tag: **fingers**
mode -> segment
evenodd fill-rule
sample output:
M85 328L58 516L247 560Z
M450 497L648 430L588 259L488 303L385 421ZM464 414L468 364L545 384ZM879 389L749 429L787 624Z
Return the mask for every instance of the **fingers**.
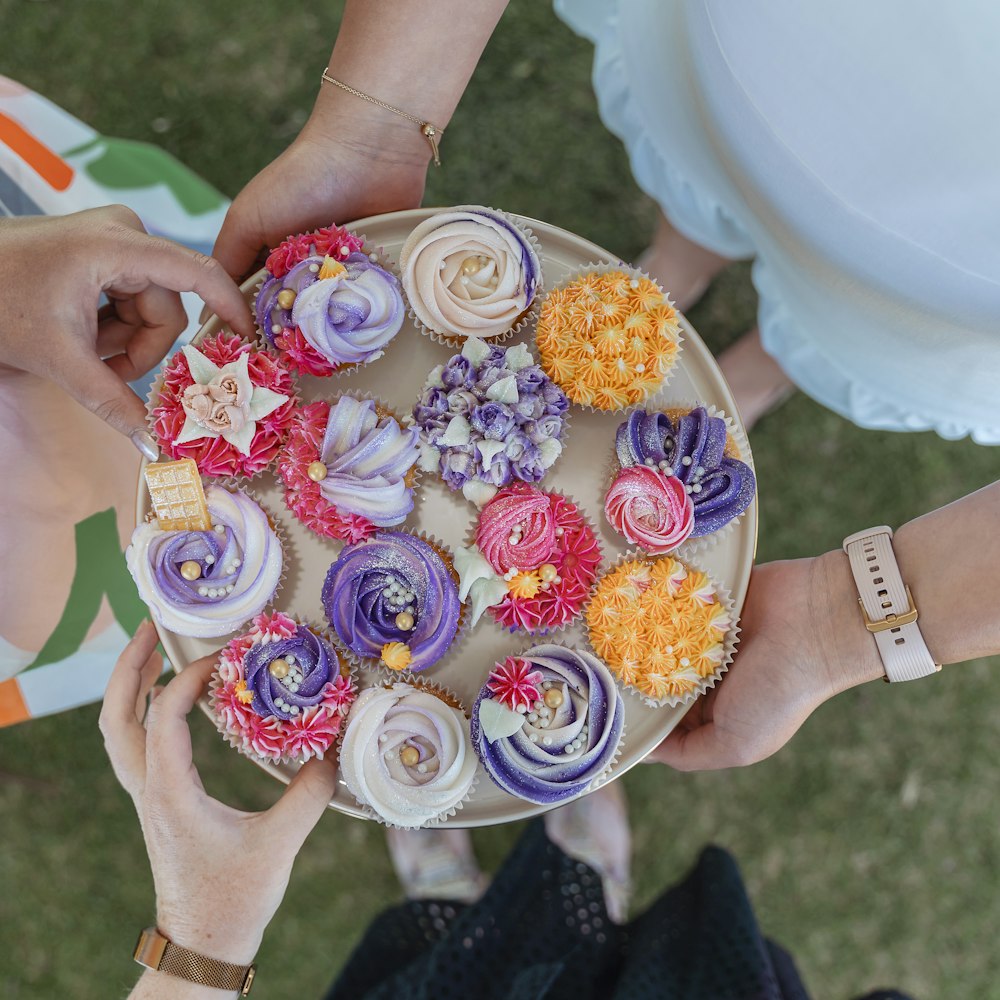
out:
M721 759L720 749L716 741L715 724L710 722L693 729L676 729L649 755L649 759L663 763L680 771L714 770L731 765Z
M62 387L79 402L114 429L128 437L145 429L147 417L145 405L114 371L108 362L101 361L96 355L82 351L76 354L53 375Z
M145 779L145 734L137 716L138 706L151 687L162 668L162 660L156 651L157 637L155 630L149 621L144 621L117 661L108 684L99 720L99 727L104 737L106 750L118 780L133 797L140 792Z
M121 319L129 323L133 309L138 322L133 326L133 334L125 343L123 352L108 358L106 363L123 381L130 382L141 377L151 370L163 359L187 324L187 315L177 293L152 285L128 301L129 309L124 309Z
M337 784L337 769L332 756L322 760L314 759L307 762L297 773L280 799L267 813L268 823L276 825L282 838L294 844L297 851L323 814L335 792Z
M225 272L238 281L248 275L254 267L258 253L264 244L259 234L255 237L248 231L243 221L245 210L241 201L238 197L228 211L212 252L212 256L218 260Z

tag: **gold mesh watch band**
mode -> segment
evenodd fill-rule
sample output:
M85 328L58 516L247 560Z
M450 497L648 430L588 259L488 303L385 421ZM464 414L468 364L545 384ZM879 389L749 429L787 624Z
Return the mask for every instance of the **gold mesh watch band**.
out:
M241 966L211 958L175 944L160 934L154 926L141 931L133 956L136 962L149 968L195 983L226 991L237 991L242 996L248 996L257 970L255 965Z

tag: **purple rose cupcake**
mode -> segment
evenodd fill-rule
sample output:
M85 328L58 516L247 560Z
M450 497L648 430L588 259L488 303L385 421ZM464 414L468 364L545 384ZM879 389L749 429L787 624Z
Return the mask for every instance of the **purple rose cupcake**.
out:
M439 474L452 491L461 489L466 497L481 507L501 488L516 480L532 483L540 481L561 453L567 425L568 398L535 363L528 349L522 345L503 349L470 337L460 353L430 373L412 416L421 434L421 469Z
M550 805L573 797L587 790L608 771L617 756L624 729L624 710L621 696L607 667L591 653L555 644L543 644L508 658L491 672L474 705L471 722L472 743L492 781L510 794L535 803Z
M462 622L463 608L458 595L457 579L448 553L422 537L399 531L386 531L364 542L345 546L329 570L321 594L326 617L345 646L359 661L396 670L422 671L438 662L453 644Z

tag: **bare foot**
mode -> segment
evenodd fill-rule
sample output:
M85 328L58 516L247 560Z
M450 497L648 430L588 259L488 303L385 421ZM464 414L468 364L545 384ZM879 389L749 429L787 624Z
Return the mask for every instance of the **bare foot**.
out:
M400 830L391 828L386 831L389 854L405 895L410 899L447 899L470 903L474 902L481 896L487 885L487 879L480 870L473 851L469 831L461 829Z
M777 363L762 347L759 330L755 327L722 353L718 361L736 400L738 410L747 431L754 426L760 418L783 403L795 391L795 386Z
M657 229L651 246L640 255L636 265L661 284L671 297L680 311L684 312L695 304L702 296L715 276L731 261L691 241L678 232L661 212Z

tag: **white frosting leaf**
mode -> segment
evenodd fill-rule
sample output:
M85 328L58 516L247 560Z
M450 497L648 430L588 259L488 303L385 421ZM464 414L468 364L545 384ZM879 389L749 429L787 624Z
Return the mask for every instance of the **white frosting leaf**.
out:
M264 418L282 405L288 400L288 396L260 386L254 386L249 409L251 417L256 421Z
M491 400L507 404L517 403L519 399L515 375L510 375L492 384L486 391L487 398Z
M520 730L525 720L525 716L513 711L497 701L484 697L479 703L479 720L482 731L489 742L493 743L500 739L512 736Z
M471 478L464 483L462 489L463 495L479 509L480 509L494 497L498 491L497 487L478 479Z
M250 455L250 446L256 430L256 424L250 420L242 425L238 431L235 431L231 428L222 433L222 438L226 441L234 446L242 455Z
M561 453L563 447L561 442L554 438L550 438L543 441L539 446L540 462L545 469L550 468L558 458Z
M444 388L444 384L441 376L443 372L444 366L439 364L432 369L429 374L425 383L425 387L429 387Z
M470 363L477 367L485 360L491 350L490 346L480 339L475 337L468 337L465 342L462 348L461 353ZM440 377L440 368L437 373Z
M453 553L453 563L455 570L459 577L459 597L462 602L466 600L473 584L480 579L496 575L490 563L482 555L478 548L474 546L468 547L457 547Z
M449 423L447 428L438 440L438 446L461 446L469 443L471 436L471 428L465 417L459 414L454 416Z
M516 372L535 363L533 358L529 350L525 344L517 344L507 349L505 356L505 364L511 370Z
M488 467L496 455L504 451L505 446L505 442L488 439L484 439L476 443L476 448L480 454L483 464Z
M427 472L434 472L438 470L440 461L440 453L436 447L421 439L420 446L420 453L418 464L421 470Z
M199 384L207 384L214 378L221 374L222 370L212 362L194 346L188 344L182 348L187 360L192 379Z
M487 608L500 604L508 594L508 586L503 579L494 575L492 578L481 578L471 584L470 599L471 626L475 626Z

